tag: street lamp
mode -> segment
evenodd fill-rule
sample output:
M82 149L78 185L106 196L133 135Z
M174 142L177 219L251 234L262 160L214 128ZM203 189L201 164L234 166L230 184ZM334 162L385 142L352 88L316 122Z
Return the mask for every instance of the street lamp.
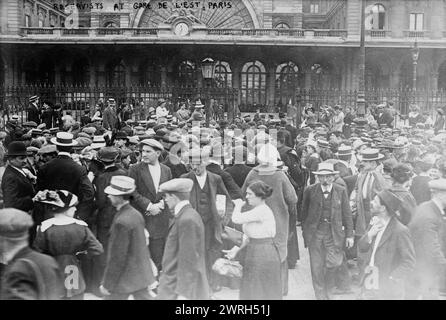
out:
M419 56L419 49L417 44L417 40L416 39L414 45L411 49L411 52L413 64L413 70L412 89L415 90L416 90L417 72L417 63Z
M203 78L207 83L211 81L214 77L214 60L211 58L205 58L201 63L201 69ZM208 95L208 87L207 84L205 89L206 95L206 122L206 126L209 126L209 120L210 122L209 115L209 109L210 99Z

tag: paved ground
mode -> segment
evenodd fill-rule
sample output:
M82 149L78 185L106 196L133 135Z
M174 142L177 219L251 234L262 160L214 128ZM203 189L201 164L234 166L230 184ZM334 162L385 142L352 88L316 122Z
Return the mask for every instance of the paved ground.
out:
M298 238L300 254L300 260L298 261L296 269L289 270L289 295L283 298L286 300L314 300L315 298L311 280L311 276L309 258L308 250L303 245L303 240L300 227L298 227ZM215 293L214 297L219 300L238 300L238 290L232 290L224 286L221 291ZM353 287L353 294L332 296L333 299L340 300L356 299L358 292L358 288ZM85 297L86 300L98 300L99 298L91 294L87 294Z

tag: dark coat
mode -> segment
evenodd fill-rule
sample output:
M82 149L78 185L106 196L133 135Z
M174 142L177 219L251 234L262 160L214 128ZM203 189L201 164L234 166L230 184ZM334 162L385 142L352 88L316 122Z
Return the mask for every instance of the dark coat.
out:
M438 286L438 276L445 273L446 267L446 224L443 211L442 213L437 205L432 200L423 203L417 207L413 218L409 226L415 249L417 261L416 272L419 280L423 287L429 287Z
M50 256L36 252L27 246L16 254L5 269L2 278L2 284L0 287L0 300L59 300L64 294L64 286L62 278L62 274L56 261ZM34 262L30 264L23 259Z
M330 225L335 247L343 248L346 237L353 237L353 223L349 200L346 189L339 185L333 183L331 202L332 202L331 213L331 223ZM307 246L310 244L319 224L322 212L322 203L323 195L320 182L306 188L304 192L302 209L303 213L303 223L302 227L304 240Z
M431 179L430 177L426 176L418 176L414 177L411 185L410 190L416 201L417 205L418 205L426 201L432 200L431 199L431 192L429 188L428 183Z
M441 115L437 115L437 117L434 124L434 130L435 134L439 133L437 132L444 129L445 125L445 117Z
M399 221L405 225L408 225L411 220L416 208L417 204L415 199L411 193L406 189L402 187L398 186L393 186L388 189L402 200L402 202L398 209L399 217L398 216Z
M126 204L117 212L111 227L109 245L107 256L107 263L102 284L110 293L129 294L147 288L154 283L155 279L151 266L150 258L150 254L146 244L146 240L144 232L144 220L139 212L129 204Z
M15 169L8 165L5 170L2 180L1 186L3 194L4 203L4 207L7 208L9 207L18 209L27 212L33 209L34 205L32 199L35 195L35 191L33 185L30 180Z
M192 300L205 299L209 299L209 286L206 273L204 235L204 226L200 215L188 204L180 210L173 220L170 226L162 263L163 268L163 272L160 279L160 285L158 291L158 299L167 300L175 300L178 294Z
M104 110L103 115L103 125L105 129L113 130L114 129L118 128L119 122L119 120L117 114L116 109L109 107L108 107Z
M377 116L377 121L378 125L385 124L389 127L391 127L394 120L394 118L389 110L385 109L387 110L383 110L383 112Z
M75 194L79 199L79 203L77 207L76 216L80 219L85 221L89 225L93 225L92 217L94 194L94 188L87 176L87 170L69 157L64 155L60 155L46 164L39 170L37 177L37 186L38 190L66 190Z
M238 185L241 189L247 176L252 169L252 167L250 167L245 164L235 164L225 169L224 171L230 174L237 185Z
M402 299L404 290L404 284L411 273L414 269L416 261L415 258L415 251L410 234L409 229L395 218L391 218L383 234L376 251L374 259L374 265L379 269L379 297L383 299L398 298ZM366 253L365 260L369 265L375 243L376 237L369 244L367 233L358 241L358 247L360 251ZM388 278L391 277L400 281L396 282Z
M167 205L157 216L146 216L147 207L151 203L156 203L162 200L162 194L156 190L147 164L143 162L131 166L129 170L129 176L135 180L136 186L136 190L134 194L134 199L131 204L144 216L146 228L149 232L151 238L158 239L167 237L170 213ZM160 163L161 172L159 185L172 179L171 171L168 167Z
M38 124L40 123L40 112L37 106L31 103L30 103L28 108L27 111L27 121L33 121Z
M240 187L237 185L231 175L223 170L218 164L210 163L212 164L207 165L206 170L215 174L219 175L222 179L225 186L232 200L244 198L243 197Z
M218 247L222 245L222 241L221 237L222 231L223 221L230 221L234 207L229 194L220 176L211 172L207 172L207 177L210 189L210 193L209 198L211 210L211 214L213 218L213 226L214 234L212 238L212 243L211 247ZM222 218L219 214L216 205L216 198L217 194L224 195L226 196L226 209L225 216ZM198 186L198 182L194 173L190 171L189 173L182 175L181 178L188 178L194 181L194 186ZM195 209L199 206L196 202L196 197L191 196L190 201L193 208Z

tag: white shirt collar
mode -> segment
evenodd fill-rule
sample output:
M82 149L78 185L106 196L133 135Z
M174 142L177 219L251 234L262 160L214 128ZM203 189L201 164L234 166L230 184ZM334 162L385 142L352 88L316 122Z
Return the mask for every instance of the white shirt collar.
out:
M196 178L201 188L203 189L204 186L207 178L207 171L205 171L205 173L201 176L196 175Z
M61 156L66 156L71 157L71 154L67 152L59 152L58 155Z
M174 215L177 216L180 211L187 205L190 203L189 200L183 200L179 202L178 202L175 207L174 210Z

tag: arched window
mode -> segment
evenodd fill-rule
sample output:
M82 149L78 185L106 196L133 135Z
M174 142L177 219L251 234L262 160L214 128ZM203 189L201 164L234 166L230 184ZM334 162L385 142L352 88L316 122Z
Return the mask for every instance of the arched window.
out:
M290 27L287 23L282 22L278 23L275 27L277 29L290 29Z
M126 71L125 68L123 61L121 60L122 61L109 63L107 67L107 86L124 86L126 85L125 76Z
M255 104L256 105L262 106L266 105L266 73L264 65L259 61L254 61L243 64L245 65L242 67L241 78L241 101L247 110L252 110Z
M161 65L155 61L153 60L148 60L141 65L139 71L139 81L141 85L148 86L156 86L161 84Z
M386 16L386 12L385 7L381 4L375 4L366 8L366 23L365 27L369 30L381 30L385 29L386 21L385 23Z
M291 98L294 103L296 89L298 88L298 82L299 70L295 63L291 62L287 62L281 64L277 66L276 70L275 81L275 103L280 106L286 106Z
M214 83L215 81L217 87L232 87L232 72L229 63L224 61L217 61L214 68Z
M180 62L177 69L177 78L176 80L180 83L178 84L188 86L195 85L196 79L196 65L193 61L187 60Z

